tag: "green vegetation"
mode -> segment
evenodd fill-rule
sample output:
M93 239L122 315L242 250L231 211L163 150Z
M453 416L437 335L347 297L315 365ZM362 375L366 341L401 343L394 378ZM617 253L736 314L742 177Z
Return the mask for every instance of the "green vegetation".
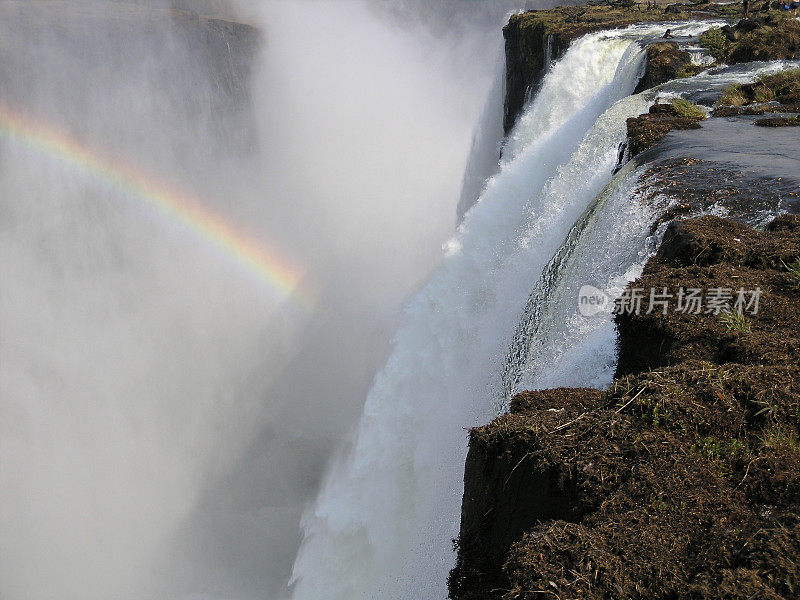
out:
M713 437L700 437L692 447L693 450L702 456L710 460L729 461L734 461L741 458L747 453L747 448L741 440L737 439L732 439L724 441Z
M662 402L651 396L648 396L641 399L637 402L641 418L647 422L651 423L655 427L665 427L670 425L672 420L672 411L664 406Z
M743 313L738 311L726 311L719 314L720 321L724 324L728 332L737 333L751 333L751 327L750 323Z
M693 119L703 119L707 118L706 112L701 108L695 104L683 98L673 98L670 102L670 104L678 116Z
M800 68L792 68L774 74L761 76L757 82L765 88L767 88L774 97L800 94Z
M719 104L740 106L749 102L768 102L776 99L782 102L797 102L800 98L800 68L793 68L772 74L760 76L753 84L741 85L732 85L724 91Z
M786 15L776 11L772 11L757 20L755 28L743 28L737 25L731 31L713 27L700 35L699 42L717 61L732 64L762 60L782 60L798 58L800 45L800 23L791 15Z
M787 428L781 426L777 426L767 430L760 439L765 448L774 449L788 449L792 451L800 453L800 437L796 431L792 431Z
M717 104L729 106L741 106L748 103L748 99L744 92L742 85L738 84L734 84L727 87L724 91Z
M759 82L753 89L753 97L754 101L760 103L764 102L768 102L775 99L775 95L773 91L768 87L762 83Z
M800 289L800 259L788 264L782 261L783 265L787 270L791 279L793 280L795 288Z
M699 35L699 42L700 46L706 48L709 52L716 60L721 61L726 58L730 44L728 40L719 27L714 27Z

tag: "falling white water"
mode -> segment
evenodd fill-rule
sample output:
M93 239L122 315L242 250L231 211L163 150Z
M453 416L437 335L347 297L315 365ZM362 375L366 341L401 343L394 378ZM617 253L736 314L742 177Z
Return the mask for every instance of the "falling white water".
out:
M498 172L502 144L504 140L503 119L505 60L500 46L497 50L495 76L477 130L473 138L472 146L464 177L461 194L457 207L457 216L460 220L466 212L474 205L483 191L486 181Z
M277 598L284 592L298 543L302 505L314 494L330 450L358 416L373 374L381 363L403 301L440 259L440 244L450 234L469 140L490 83L492 55L476 60L456 59L500 38L499 22L474 27L466 17L458 47L412 22L401 25L365 2L269 2L263 59L250 64L235 28L169 10L178 4L201 11L213 1L0 1L0 441L0 597L4 600L96 600ZM161 187L180 190L243 237L291 259L313 291L303 302L273 293L272 276L244 268L234 258L242 248L216 244L208 229L183 221L159 203ZM7 104L26 117L12 123L21 133L9 132ZM241 62L253 67L253 81L231 67Z
M510 141L500 172L489 181L479 203L468 212L457 236L447 245L444 263L408 305L386 366L376 377L351 446L330 469L318 499L304 517L305 540L294 566L293 597L297 600L380 598L434 600L446 597L446 575L454 560L449 541L457 535L465 443L464 427L484 422L493 415L492 389L499 389L500 363L531 288L577 218L610 180L624 136L625 119L646 110L648 101L639 96L614 104L632 92L642 65L642 52L634 38L658 32L661 26L639 27L615 32L589 35L576 42L550 72ZM553 83L568 74L569 86Z
M503 375L504 402L521 390L563 386L578 387L604 387L611 383L616 366L616 330L610 310L584 316L578 309L578 296L582 286L589 285L605 292L610 301L619 296L627 284L640 275L646 261L655 251L666 224L651 232L655 219L677 200L663 195L645 200L641 196L641 177L648 166L637 167L637 161L633 161L620 171L580 218L534 288L510 349ZM643 109L657 97L687 96L700 99L720 92L730 84L751 82L760 75L791 67L789 63L776 61L721 68L687 79L673 80L639 95L623 99L609 113L633 104ZM765 219L773 218L777 213L770 211ZM753 165L754 158L748 155L747 161Z

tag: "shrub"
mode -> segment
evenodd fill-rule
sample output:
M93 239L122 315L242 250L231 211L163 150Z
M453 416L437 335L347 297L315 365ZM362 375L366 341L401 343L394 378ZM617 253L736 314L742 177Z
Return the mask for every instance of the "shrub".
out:
M727 54L729 42L719 27L714 27L699 35L699 42L700 46L706 48L715 59L719 61L723 60Z

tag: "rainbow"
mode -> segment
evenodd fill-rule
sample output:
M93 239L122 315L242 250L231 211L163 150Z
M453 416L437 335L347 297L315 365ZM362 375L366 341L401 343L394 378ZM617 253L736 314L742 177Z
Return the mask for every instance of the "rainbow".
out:
M129 197L138 199L152 209L177 222L253 274L270 288L277 297L283 298L293 295L309 309L313 303L308 290L300 290L304 272L276 250L236 229L215 212L204 206L200 200L165 183L157 180L143 170L130 164L108 158L106 153L91 149L55 127L38 121L0 101L0 134L14 141L55 159L123 193Z

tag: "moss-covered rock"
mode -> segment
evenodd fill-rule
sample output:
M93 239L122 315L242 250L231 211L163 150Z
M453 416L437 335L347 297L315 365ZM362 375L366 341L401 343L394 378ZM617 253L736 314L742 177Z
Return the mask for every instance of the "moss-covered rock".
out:
M794 68L763 76L751 84L734 84L725 89L718 102L719 106L741 106L753 103L764 103L774 101L791 107L800 104L800 68ZM781 112L782 108L763 104L765 111ZM793 112L790 107L783 112Z
M772 11L764 15L741 21L734 27L734 35L727 35L721 28L712 28L700 35L700 45L706 48L718 61L731 64L754 61L760 61L798 58L800 54L800 22L793 18L777 11Z
M758 126L767 127L791 127L800 126L800 116L796 116L794 117L776 117L756 120L755 124Z
M687 52L682 50L676 42L659 42L648 46L646 54L646 60L645 73L635 89L635 94L675 78L691 69L692 65L691 55Z
M700 128L700 121L705 118L705 113L686 110L672 104L654 104L648 113L627 119L627 132L630 155L635 156L655 145L659 142L671 131L675 129L682 130Z
M800 298L793 288L785 266L800 256L800 216L786 217L776 221L777 230L759 232L745 225L716 217L708 216L693 220L673 222L669 227L657 254L649 261L641 278L631 285L644 290L667 288L678 295L679 290L721 288L731 290L761 290L758 313L748 318L752 325L750 334L735 331L720 318L719 311L686 314L671 310L665 314L620 313L616 318L620 339L617 375L621 376L674 364L688 357L719 363L733 362L741 364L800 364Z

